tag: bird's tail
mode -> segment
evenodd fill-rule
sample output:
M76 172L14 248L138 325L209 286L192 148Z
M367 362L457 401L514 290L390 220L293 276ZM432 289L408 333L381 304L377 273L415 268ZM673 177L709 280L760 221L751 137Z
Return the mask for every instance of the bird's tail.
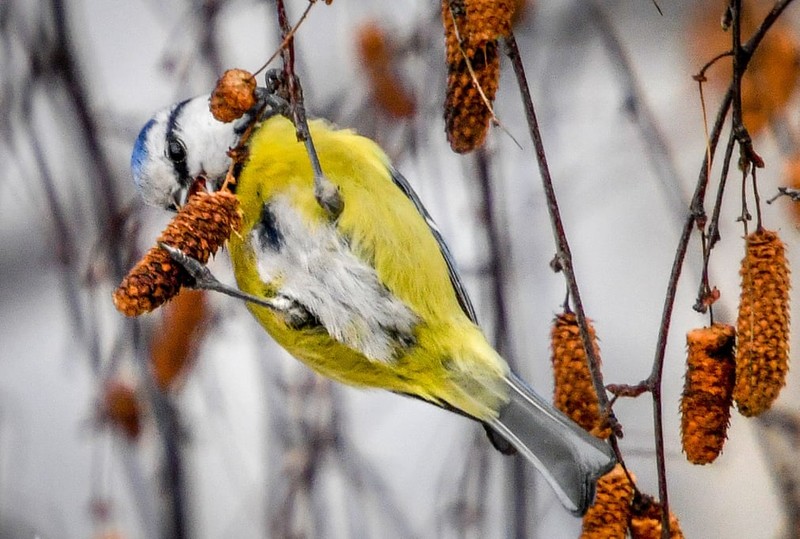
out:
M509 400L500 410L498 416L487 423L537 467L551 486L564 506L574 514L582 515L593 501L596 480L615 465L615 458L609 444L589 434L538 395L513 373L508 375L507 382L510 387Z

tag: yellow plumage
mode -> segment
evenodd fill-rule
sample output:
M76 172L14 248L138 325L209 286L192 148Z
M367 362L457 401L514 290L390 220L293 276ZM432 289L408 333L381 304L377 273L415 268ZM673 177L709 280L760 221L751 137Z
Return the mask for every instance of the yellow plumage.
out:
M592 501L596 480L615 464L610 446L593 437L543 399L509 370L507 364L492 348L473 321L472 308L445 245L414 192L375 143L348 130L338 130L321 120L309 125L325 177L338 189L344 209L334 218L315 197L314 177L305 145L297 141L292 123L279 115L261 122L248 141L248 155L235 186L243 216L241 232L230 239L230 252L239 289L233 289L204 274L185 253L169 255L196 272L196 284L245 299L257 320L285 349L323 375L353 386L380 388L414 396L481 420L494 446L506 453L517 451L540 470L566 508L582 515ZM141 130L130 157L134 181L146 202L175 210L200 177L214 188L222 184L230 165L228 149L239 144L241 134L236 123L219 123L209 112L207 95L175 104L157 113Z
M483 421L495 416L508 392L504 380L509 368L463 311L456 296L440 247L417 208L392 180L388 158L375 143L348 130L335 130L324 121L313 121L309 127L326 177L339 188L345 207L334 226L347 240L353 255L374 269L387 290L411 309L421 321L415 328L415 343L392 362L377 361L336 340L320 327L301 329L291 327L272 309L250 305L251 311L267 331L292 354L322 374L350 385L374 387L415 395L439 404L445 403ZM280 275L269 282L263 282L257 268L257 252L248 237L260 220L263 204L278 197L286 198L310 229L330 224L330 218L314 199L313 174L304 145L297 141L293 125L283 117L274 117L262 124L249 143L250 157L240 175L237 191L245 217L241 237L231 239L230 250L237 282L242 291L271 298L281 287Z

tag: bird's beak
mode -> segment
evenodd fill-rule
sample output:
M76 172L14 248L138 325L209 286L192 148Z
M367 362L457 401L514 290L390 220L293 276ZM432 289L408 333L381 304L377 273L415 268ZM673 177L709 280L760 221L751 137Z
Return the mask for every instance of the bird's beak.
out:
M220 187L222 183L222 179L212 179L200 174L189 186L181 186L175 189L171 194L171 199L167 209L176 211L183 207L191 196L200 191L211 193L217 191Z
M189 193L189 187L182 186L173 190L170 196L170 200L167 206L167 209L173 211L177 211L184 206L188 199Z

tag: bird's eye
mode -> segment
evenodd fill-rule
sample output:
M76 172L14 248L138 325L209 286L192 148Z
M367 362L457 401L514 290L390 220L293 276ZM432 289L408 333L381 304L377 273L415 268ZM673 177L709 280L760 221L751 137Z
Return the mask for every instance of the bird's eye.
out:
M167 142L167 156L171 161L175 163L179 163L183 162L186 158L186 150L185 146L181 140L177 138L170 138Z

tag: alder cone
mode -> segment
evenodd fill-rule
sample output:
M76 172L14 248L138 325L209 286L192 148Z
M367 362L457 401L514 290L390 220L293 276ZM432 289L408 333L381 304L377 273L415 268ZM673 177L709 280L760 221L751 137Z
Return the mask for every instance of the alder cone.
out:
M224 123L229 123L241 117L256 104L256 80L253 74L245 70L239 69L231 69L224 72L218 80L210 98L209 108L214 118Z
M516 2L512 0L463 0L465 11L464 23L462 38L467 41L469 47L480 48L500 38L508 36L511 32L512 19L517 8Z
M644 496L642 500L638 500L634 502L629 527L632 539L662 539L662 532L663 528L661 520L661 514L662 506L649 496ZM669 511L669 517L670 539L683 539L684 537L678 520L672 511Z
M597 483L595 502L583 517L580 539L625 539L631 510L631 505L634 495L633 486L626 475L621 465L617 464L612 470L600 478Z
M554 405L591 434L604 439L612 433L601 417L599 403L587 362L587 358L581 337L576 315L572 312L559 314L554 320L551 332L551 357L554 376ZM595 354L599 359L599 349L594 328L589 322L589 333Z
M100 404L100 418L118 429L129 439L133 440L138 439L141 432L141 422L142 410L135 389L126 383L118 381L111 381L106 386Z
M717 323L710 327L691 330L687 335L687 367L680 407L681 413L681 434L682 446L688 460L695 464L705 464L713 462L721 452L724 444L729 423L736 369L734 356L735 330L733 326Z
M733 396L740 414L747 416L756 416L770 408L785 383L788 370L789 348L789 269L783 244L776 232L760 229L748 235L746 242L746 254L741 265L741 293L737 325L736 379Z
M202 342L211 317L206 290L184 290L162 309L162 320L153 333L149 348L150 352L149 361L153 378L157 386L163 391L176 388L185 377L186 373L193 367L198 349Z
M224 190L213 193L199 191L190 197L187 203L172 220L158 238L157 243L165 243L204 263L220 248L233 232L240 228L242 219L237 196ZM160 247L152 247L123 280L112 297L117 309L127 316L137 316L150 312L178 294L182 286L193 284L193 280L184 268L172 260L168 252Z
M395 66L397 54L387 34L377 22L369 21L358 28L356 39L357 49L371 92L372 98L377 106L389 116L399 119L412 117L416 112L416 104L413 94L407 89L407 85L398 74L399 70Z
M489 44L471 58L470 64L475 77L474 81L464 58L458 63L448 65L448 75L444 114L447 139L453 150L458 153L467 153L481 146L486 138L493 116L490 106L493 101L499 86L500 66L496 44Z
M482 145L485 140L493 116L491 106L499 86L500 68L497 38L510 34L511 19L515 8L514 3L506 0L495 2L484 0L442 0L442 18L445 31L446 60L448 68L447 86L444 110L445 126L448 142L456 153L467 153Z

